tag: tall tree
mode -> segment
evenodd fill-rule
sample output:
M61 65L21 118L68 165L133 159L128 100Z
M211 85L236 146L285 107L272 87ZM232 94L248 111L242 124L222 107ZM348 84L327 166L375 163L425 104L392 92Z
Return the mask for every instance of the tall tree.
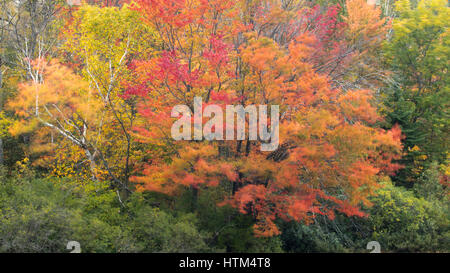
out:
M435 0L427 1L409 1L403 0L397 2L396 9L398 16L394 24L394 30L392 38L386 45L386 53L387 61L394 73L392 84L385 90L388 121L392 124L399 124L406 136L404 140L406 156L402 162L406 167L397 179L403 182L413 182L433 159L443 164L448 157L449 121L449 78L447 74L450 50L448 23L449 12L448 1Z
M142 185L141 189L177 194L183 187L191 187L195 192L205 187L225 187L229 194L222 204L228 204L254 217L256 236L271 236L279 233L275 219L311 222L318 213L334 219L335 211L350 215L364 216L358 208L362 204L368 204L367 198L378 186L378 178L398 168L391 160L398 157L401 146L399 128L388 131L375 128L374 124L381 119L371 102L373 98L370 90L342 90L333 88L326 74L318 73L311 62L317 52L317 45L325 41L317 29L296 31L303 20L302 13L293 12L281 1L173 1L137 0L137 7L146 23L158 31L163 49L148 60L135 63L136 81L128 90L128 95L141 97L139 111L146 120L137 130L142 140L150 144L163 146L174 155L170 160L150 150L154 157L134 180ZM207 104L228 105L280 105L280 147L272 152L260 152L261 139L253 140L211 141L201 138L194 142L183 141L175 142L170 138L170 127L173 122L170 113L172 107L184 103L194 110L193 98L201 96L206 108ZM285 33L294 32L288 39L273 35L283 23ZM259 116L273 126L275 120ZM352 23L346 26L348 31L356 27ZM216 125L215 133L224 129ZM285 22L279 22L280 18L290 18ZM376 23L375 30L383 25ZM367 7L357 4L358 9Z
M66 65L61 65L55 59L49 63L46 59L41 58L30 61L32 71L40 71L38 79L21 85L20 92L17 99L9 103L9 107L22 117L17 126L11 129L17 133L32 129L42 129L47 138L41 136L38 140L47 139L45 144L53 140L54 132L71 144L76 146L84 156L83 160L89 162L92 179L102 181L107 180L112 183L112 187L126 196L130 190L128 184L134 157L140 151L134 148L134 142L130 132L136 117L135 102L122 98L123 84L127 77L127 62L137 51L148 47L151 31L139 22L137 13L126 7L119 8L115 7L102 8L88 5L83 5L74 12L65 31L66 44L61 51ZM81 157L65 158L69 162Z

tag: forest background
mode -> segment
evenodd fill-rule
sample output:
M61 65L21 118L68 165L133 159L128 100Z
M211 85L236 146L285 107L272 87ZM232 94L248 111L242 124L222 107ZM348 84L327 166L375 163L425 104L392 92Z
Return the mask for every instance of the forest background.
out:
M86 0L0 0L0 252L65 252L68 241L79 241L83 252L366 252L366 244L371 241L380 242L382 252L450 252L449 209L449 79L447 75L450 50L448 24L450 18L448 0L331 0ZM280 147L274 152L260 152L261 140L209 141L175 141L169 136L174 119L170 114L173 106L183 104L191 107L195 96L201 96L205 105L245 105L259 104L280 106Z

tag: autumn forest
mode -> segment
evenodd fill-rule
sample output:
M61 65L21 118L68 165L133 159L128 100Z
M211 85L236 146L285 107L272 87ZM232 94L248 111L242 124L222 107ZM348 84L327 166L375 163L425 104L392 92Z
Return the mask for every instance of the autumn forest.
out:
M0 0L0 252L67 252L67 243L74 240L84 252L176 252L239 253L368 252L365 245L373 240L379 243L382 252L450 252L450 187L449 118L450 81L447 75L450 51L449 2L444 0L102 0ZM192 114L192 119L222 135L225 129L211 124L212 114L207 111L209 105L225 110L230 105L279 107L279 117L259 115L259 121L278 132L276 149L264 150L260 146L275 140L251 133L251 114L241 120L247 127L241 138L218 140L202 136L187 140L173 138L173 124L179 119L172 114L175 105L184 105L187 111L204 110L203 117ZM189 125L187 136L194 135L196 128ZM200 106L194 104L194 98L201 98Z

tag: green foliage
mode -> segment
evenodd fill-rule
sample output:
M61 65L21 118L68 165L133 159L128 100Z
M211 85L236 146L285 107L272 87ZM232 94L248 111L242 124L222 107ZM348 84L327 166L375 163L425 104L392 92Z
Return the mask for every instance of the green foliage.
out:
M154 43L154 32L147 26L142 23L137 12L125 7L120 8L114 7L101 8L96 6L84 5L74 14L74 23L69 32L73 32L77 35L70 35L65 45L66 50L81 60L84 66L84 73L87 79L95 79L98 85L97 88L115 88L118 86L108 87L103 87L102 84L110 83L111 79L116 80L121 80L126 69L124 64L129 55L145 52L148 47Z
M48 183L41 183L37 180L31 183L24 181L12 181L3 179L0 192L0 215L1 213L0 222L0 250L3 252L54 252L63 250L70 237L71 215L68 211L55 204L65 199L63 193L52 190L52 185Z
M369 209L370 217L367 223L372 232L372 238L380 243L382 247L385 251L406 251L410 252L427 251L448 251L450 246L449 243L449 202L430 201L414 196L413 192L400 187L393 186L392 184L386 184L384 188L378 191L378 195L371 201L375 204Z
M133 231L133 233L138 242L139 249L144 252L203 252L211 250L207 245L207 241L209 238L209 234L198 231L196 227L197 220L193 214L181 214L177 217L170 214L158 208L154 208L147 205L143 196L139 194L135 194L130 200L128 207L132 216L133 220L130 227Z
M429 168L422 173L418 180L414 185L414 191L418 197L422 197L427 200L433 201L434 200L445 200L447 193L444 187L440 182L442 175L439 169L437 162L432 162Z
M4 112L0 112L0 138L3 138L7 136L8 134L8 130L12 123L11 119L5 116Z
M284 225L282 234L283 246L286 251L290 252L299 253L322 252L348 252L341 237L334 230L330 230L327 225L321 225L317 223L309 225L293 222L289 222Z
M406 167L397 179L403 182L413 182L433 159L441 163L447 158L449 133L449 103L450 93L449 79L447 75L450 51L449 23L448 19L450 15L447 1L443 0L420 1L416 4L407 0L397 1L396 8L399 17L394 20L392 40L386 42L385 49L386 61L395 74L392 82L386 93L387 118L391 125L399 123L406 138L404 142L407 155L402 162ZM417 162L417 157L426 157L427 161ZM409 149L414 149L413 154Z
M206 234L200 233L194 223L193 215L184 215L177 217L153 207L144 204L138 195L131 197L132 202L128 203L126 208L121 207L114 192L107 190L86 192L64 183L55 183L51 180L27 178L3 178L0 187L0 252L68 252L65 247L69 241L79 241L83 252L196 252L209 250L206 242L208 238Z

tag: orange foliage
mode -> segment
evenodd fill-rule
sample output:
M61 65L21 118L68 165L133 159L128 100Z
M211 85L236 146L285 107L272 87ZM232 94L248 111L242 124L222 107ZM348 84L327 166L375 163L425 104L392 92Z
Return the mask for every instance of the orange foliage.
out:
M164 49L150 59L133 63L136 81L130 84L127 95L140 98L140 112L147 122L138 126L135 133L146 143L162 145L175 154L170 163L151 152L155 157L145 167L140 175L133 178L141 189L176 194L179 189L187 186L197 188L232 184L233 191L221 205L230 205L255 218L255 234L259 236L272 236L280 233L274 219L310 222L318 214L334 218L336 211L351 216L365 216L359 209L360 204L368 204L367 198L377 188L380 177L395 170L400 166L390 163L401 155L400 132L398 128L388 131L374 127L381 118L372 104L373 96L370 90L343 90L332 87L327 71L317 68L318 56L340 57L341 51L329 48L332 36L330 28L321 31L323 20L312 29L299 28L305 18L305 9L299 9L294 13L281 7L281 1L163 0L138 0L134 6L142 15L142 19L158 31ZM186 141L174 142L170 137L170 128L174 120L170 116L171 108L178 104L192 105L194 96L202 96L205 104L257 104L280 105L280 147L274 152L259 152L258 141ZM333 35L353 35L346 42L369 40L384 32L385 24L381 19L375 20L379 11L356 0L348 0L349 15L344 20L346 24L338 26L339 30L333 29ZM270 35L278 30L285 29L282 36ZM351 62L338 63L342 69ZM337 14L336 9L328 14Z

